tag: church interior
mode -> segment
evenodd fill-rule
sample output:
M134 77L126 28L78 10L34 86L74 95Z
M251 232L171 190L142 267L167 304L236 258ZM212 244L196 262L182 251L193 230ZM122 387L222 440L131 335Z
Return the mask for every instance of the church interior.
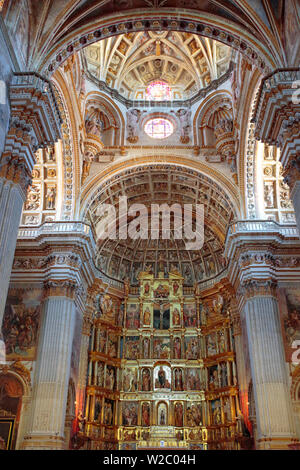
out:
M47 0L0 0L0 450L295 450L300 449L300 3L296 0L189 0ZM175 231L176 216L171 216L172 228L165 234L166 207L189 207L189 229L200 236L195 207L203 208L202 247L194 248ZM120 237L104 237L100 229L105 218L103 206L118 214L126 197L129 218L116 220ZM150 213L155 204L161 208L154 238L144 215L135 220L138 211ZM135 226L137 236L129 236Z

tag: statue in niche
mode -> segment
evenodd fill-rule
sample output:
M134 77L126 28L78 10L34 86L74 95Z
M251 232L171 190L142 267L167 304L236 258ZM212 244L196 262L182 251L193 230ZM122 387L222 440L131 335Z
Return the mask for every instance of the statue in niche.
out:
M56 188L54 187L49 187L46 194L46 209L49 210L53 210L55 209L56 193Z
M274 206L274 188L273 183L269 184L266 183L264 187L264 193L265 207L268 208L273 208Z
M174 372L174 385L175 391L182 391L183 389L183 376L182 369L178 368L176 368Z
M173 325L174 326L180 326L181 321L180 317L180 313L177 307L175 307L173 311L172 319Z
M144 313L143 324L143 325L148 326L151 324L151 314L149 306L148 305L145 309Z
M163 426L166 425L166 413L165 408L161 408L159 415L159 425Z
M181 402L176 402L174 409L175 421L175 426L178 427L182 427L183 425L183 406Z
M55 162L55 151L54 147L48 147L46 153L46 158L47 162Z
M143 341L143 350L144 358L147 359L150 357L150 340L149 338L145 338Z
M86 118L85 125L87 134L91 134L96 136L100 138L101 140L103 129L104 131L104 124L103 117L101 112L96 110L97 111L93 110L90 115Z
M180 124L181 131L181 135L180 139L181 143L186 144L188 143L190 139L189 135L191 126L190 121L191 115L191 111L190 111L186 109L179 109L176 114L179 120Z
M150 407L149 403L145 402L142 405L142 426L150 426Z
M131 109L131 110L127 112L127 140L131 143L136 143L138 140L138 126L142 113L142 111L138 109Z
M142 372L142 391L150 391L151 389L151 378L150 371L148 368L144 368Z
M113 403L111 400L105 399L104 410L104 424L108 425L112 425L113 423Z
M228 385L228 377L227 364L228 363L225 362L221 363L221 387L227 387Z
M181 359L181 339L178 337L177 336L174 340L174 358L177 359Z

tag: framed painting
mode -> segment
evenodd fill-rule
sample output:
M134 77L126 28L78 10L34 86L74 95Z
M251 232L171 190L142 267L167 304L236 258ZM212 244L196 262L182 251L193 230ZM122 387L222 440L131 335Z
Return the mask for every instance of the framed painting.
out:
M14 419L6 418L0 418L0 450L11 450L13 432L15 420Z

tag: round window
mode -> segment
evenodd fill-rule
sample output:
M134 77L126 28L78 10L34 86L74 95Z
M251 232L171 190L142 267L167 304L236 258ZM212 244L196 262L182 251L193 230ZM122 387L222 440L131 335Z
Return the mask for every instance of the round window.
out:
M145 133L152 138L157 139L163 139L168 137L172 135L174 131L174 127L172 123L172 122L167 119L161 118L155 118L148 120L145 125L144 128Z

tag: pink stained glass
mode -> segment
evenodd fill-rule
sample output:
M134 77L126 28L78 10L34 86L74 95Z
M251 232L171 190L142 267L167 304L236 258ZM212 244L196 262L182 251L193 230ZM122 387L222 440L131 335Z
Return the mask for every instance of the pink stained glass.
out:
M170 100L171 96L171 90L168 84L162 81L156 80L158 81L154 81L149 84L146 90L146 97L148 100L161 101L166 100Z
M144 129L147 135L155 139L163 139L169 137L173 132L174 128L173 124L169 120L161 118L155 118L146 122Z

